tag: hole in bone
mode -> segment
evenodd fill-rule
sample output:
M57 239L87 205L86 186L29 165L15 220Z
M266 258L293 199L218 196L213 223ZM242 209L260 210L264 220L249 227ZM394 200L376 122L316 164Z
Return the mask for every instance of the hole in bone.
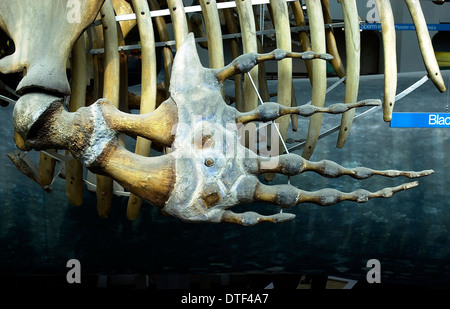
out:
M208 158L206 159L205 160L205 165L209 167L213 165L214 165L215 162L214 161L212 158Z

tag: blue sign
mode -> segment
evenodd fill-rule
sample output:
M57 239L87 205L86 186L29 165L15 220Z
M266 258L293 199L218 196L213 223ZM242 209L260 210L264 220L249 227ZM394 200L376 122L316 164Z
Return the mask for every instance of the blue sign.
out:
M429 31L450 31L450 24L428 24L427 26ZM394 28L398 31L414 31L416 30L414 24L400 23L396 23ZM380 23L367 23L360 26L361 30L381 30L381 26Z
M390 127L395 128L450 128L450 113L392 113L392 119L390 123Z

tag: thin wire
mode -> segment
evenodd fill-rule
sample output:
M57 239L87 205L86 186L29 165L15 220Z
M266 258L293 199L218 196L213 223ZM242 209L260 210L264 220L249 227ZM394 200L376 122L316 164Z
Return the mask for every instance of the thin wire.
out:
M273 120L272 123L275 128L280 139L287 154L289 154L289 151L286 145L277 125ZM253 86L261 104L265 104L264 103L256 86L249 72L247 72L247 74ZM288 176L288 180L287 182L290 186L290 176ZM280 212L281 213L283 213L283 209L281 207Z
M429 79L427 75L425 75L425 76L406 89L400 93L396 95L395 99L397 102L415 90L422 85ZM381 106L375 106L364 112L359 114L353 118L353 121L356 121L358 119L368 115L382 108ZM319 136L319 140L320 139L329 135L335 132L340 128L340 124L336 126L323 133L322 132ZM301 147L306 143L302 142L288 149L292 151L297 149Z
M9 103L14 104L16 103L16 101L5 96L1 95L0 94L0 99Z
M272 124L274 124L278 134L281 140L287 154L288 153L289 155L289 151L284 141L278 128L278 127L274 121L272 121ZM247 73L252 84L256 92L261 103L261 104L265 104L264 103L262 99L250 74L248 73Z

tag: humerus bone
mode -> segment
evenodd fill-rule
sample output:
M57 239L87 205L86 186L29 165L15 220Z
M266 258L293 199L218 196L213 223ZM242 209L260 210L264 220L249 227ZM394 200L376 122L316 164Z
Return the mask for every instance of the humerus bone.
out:
M0 27L5 30L15 43L16 49L15 53L0 60L0 72L5 73L21 72L26 67L27 73L17 87L17 93L23 92L27 89L40 88L55 93L70 94L70 89L66 74L66 62L75 42L81 34L92 22L99 11L104 0L81 0L73 7L68 6L68 2L59 0L44 0L40 1L30 0L19 1L13 0L1 0L0 5ZM52 38L47 40L48 36Z

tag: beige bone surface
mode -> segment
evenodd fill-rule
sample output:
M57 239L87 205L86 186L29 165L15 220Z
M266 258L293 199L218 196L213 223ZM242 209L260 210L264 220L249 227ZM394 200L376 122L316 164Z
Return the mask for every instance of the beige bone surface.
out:
M259 182L258 175L276 173L292 176L310 171L332 178L343 176L364 179L374 176L418 178L432 174L432 170L419 171L376 170L363 167L347 168L327 159L317 162L307 160L313 149L303 157L291 154L268 158L260 155L258 150L243 147L238 125L259 121L266 122L293 114L305 117L315 117L324 113L337 114L347 113L355 108L381 104L378 100L359 101L346 95L345 102L324 107L323 103L326 84L324 64L333 58L325 52L323 16L319 0L307 1L312 37L312 51L301 53L290 52L290 44L288 23L275 21L279 46L286 46L285 50L279 49L267 54L254 52L237 57L226 67L205 68L201 65L192 34L187 35L188 30L182 0L169 0L168 4L174 24L177 52L172 69L168 99L153 111L146 109L147 96L143 94L140 104L141 113L137 115L118 110L119 75L117 56L118 38L110 4L112 0L107 0L109 14L105 13L102 21L106 31L100 33L105 36L105 55L98 58L104 60L105 75L102 98L90 106L68 111L63 106L62 90L48 88L47 79L36 82L18 101L14 110L14 123L22 149L67 149L80 162L94 172L117 181L134 195L148 201L165 212L188 222L229 222L245 225L252 225L263 221L280 222L291 220L294 215L282 213L266 216L254 212L234 213L230 209L239 204L257 201L270 202L282 208L291 207L304 202L327 206L346 200L364 203L372 198L391 197L394 193L417 186L417 181L371 192L362 189L347 193L328 188L310 192L288 185L267 186ZM294 57L313 63L313 104L291 107L291 91L278 91L280 103L267 102L251 110L241 112L226 104L222 96L223 84L227 78L250 72L262 61L277 60L279 64L291 62ZM147 139L172 149L169 154L153 157L133 153L124 148L119 139L120 133ZM17 167L31 178L39 182L36 172L20 155L10 155ZM275 20L285 15L285 3L273 0L272 6L282 5L282 9L276 9ZM53 45L44 46L36 45L43 61ZM306 145L316 144L321 122L315 122L316 131ZM23 51L17 53L20 59L39 61L37 56L25 57ZM1 25L6 29L14 29L10 21L0 20ZM349 10L345 16L355 26L357 17L350 17ZM107 216L109 209L99 209L100 215ZM353 73L352 82L357 82L356 71L353 67ZM51 90L52 94L41 93L40 89ZM65 33L63 29L54 34L60 37ZM8 64L11 58L5 57L1 62ZM142 15L150 15L146 6ZM20 43L24 39L10 35ZM24 50L29 50L33 45L29 42ZM354 5L354 0L341 0ZM347 40L355 43L355 35ZM61 6L56 5L54 10L61 10ZM291 87L290 81L283 89Z
M66 74L66 62L73 45L80 35L92 22L97 14L104 0L81 0L76 2L74 7L68 6L68 1L60 0L44 0L40 1L30 0L17 1L13 0L1 0L0 5L0 26L14 41L17 50L13 54L0 60L0 72L5 73L19 72L26 68L27 74L18 85L17 91L21 92L29 88L41 88L48 91L66 94L70 94L70 89Z

